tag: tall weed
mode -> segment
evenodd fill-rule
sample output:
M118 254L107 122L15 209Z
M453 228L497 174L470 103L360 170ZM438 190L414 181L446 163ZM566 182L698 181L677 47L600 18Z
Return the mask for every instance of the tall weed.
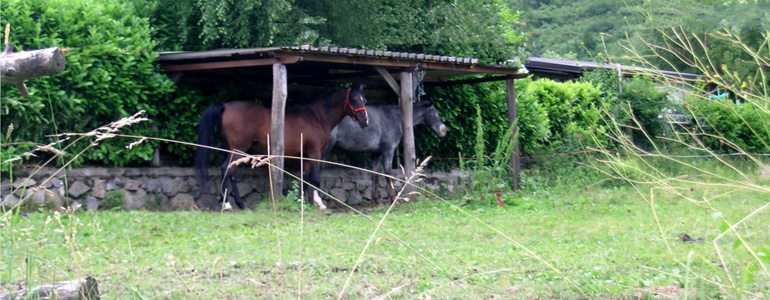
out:
M665 69L683 64L704 74L704 80L732 93L734 99L722 100L710 98L704 92L702 80L688 81L682 78L651 71L647 75L664 84L668 89L686 95L682 112L690 122L670 123L666 137L645 124L645 120L628 108L623 108L629 121L624 124L605 110L609 130L606 135L618 144L622 154L605 147L600 149L604 156L600 161L610 170L607 174L613 178L627 182L639 191L639 197L648 203L662 242L683 271L681 275L687 286L696 286L715 291L707 297L744 298L763 298L768 296L770 239L760 228L768 219L770 186L768 182L769 166L764 153L767 148L767 131L770 114L767 108L770 103L770 81L765 73L770 59L770 33L766 33L758 47L744 43L733 27L709 34L708 43L699 35L681 28L657 29L658 41L642 40L644 47L656 54L651 58L630 43L625 46L637 64L653 69ZM686 255L675 250L678 243L693 242L679 224L658 216L661 205L679 205L692 216L707 214L715 221L710 228L696 229L708 235L703 242L709 251ZM712 64L720 58L711 56L709 47L712 43L727 47L726 51L742 57L747 57L756 64L756 77L750 79L729 71L732 66ZM752 199L758 196L763 199L746 211L727 213L735 203ZM633 135L645 140L631 139L626 135L628 128L634 131ZM664 65L653 65L651 61L665 61Z

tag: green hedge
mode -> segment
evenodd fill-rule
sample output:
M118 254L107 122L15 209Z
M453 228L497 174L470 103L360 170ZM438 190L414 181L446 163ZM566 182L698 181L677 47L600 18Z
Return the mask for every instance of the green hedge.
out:
M681 104L670 101L667 92L656 90L656 83L646 76L638 75L630 79L624 79L622 92L620 89L619 80L614 70L598 69L586 73L579 80L594 85L602 92L603 102L610 104L607 112L613 115L617 124L627 124L632 120L628 110L630 106L630 111L649 137L660 137L670 132L666 119L661 116L667 112L675 112L680 110ZM645 134L638 130L634 130L631 135L635 144L639 146L649 148L651 145Z
M766 111L751 104L737 104L731 99L718 99L712 100L699 97L692 97L686 102L701 125L698 129L702 131L700 137L707 147L720 153L735 153L740 151L733 146L739 147L741 152L753 154L762 153L770 153L770 127L768 121L770 117ZM725 141L729 141L732 145L726 144Z
M598 108L608 108L615 103L603 97L601 91L591 83L581 82L557 82L546 79L534 80L527 78L515 81L516 90L520 148L522 156L560 153L579 150L595 142L587 131L594 130L600 137L600 142L608 144L608 139L601 134L607 130ZM449 129L446 137L442 139L430 134L420 135L417 144L420 156L428 156L454 158L460 153L465 157L472 157L475 151L476 142L474 138L477 129L475 124L476 106L481 110L482 124L487 152L494 150L499 140L506 138L505 133L508 126L506 90L504 83L487 83L467 86L459 86L429 90L427 97L436 106ZM456 164L438 163L439 167L456 166Z
M155 44L151 37L153 31L146 18L137 17L136 8L129 2L119 1L52 0L9 0L2 3L1 24L11 24L10 42L20 50L47 48L56 46L65 50L66 66L62 74L31 79L27 83L31 96L25 99L13 88L2 88L2 127L4 131L12 124L14 128L9 141L48 143L57 139L44 136L65 132L85 132L145 109L151 118L164 113L157 104L168 100L169 94L174 88L172 82L160 72L154 62L158 56L154 51ZM112 139L85 153L77 159L76 163L91 162L117 166L141 164L151 159L155 143L147 142L131 149L124 147L132 141L123 139ZM131 126L122 133L138 135L153 135L149 121ZM77 153L89 144L85 142L75 145L66 151L71 155ZM10 155L5 148L4 155Z

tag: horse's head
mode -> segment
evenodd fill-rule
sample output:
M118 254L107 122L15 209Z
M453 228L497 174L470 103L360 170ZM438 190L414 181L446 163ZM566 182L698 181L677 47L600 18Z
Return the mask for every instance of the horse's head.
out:
M363 85L359 84L352 87L348 89L346 97L345 109L345 113L350 116L358 123L361 128L365 128L369 125L368 114L365 107L366 102L366 98L363 89Z
M432 104L428 102L427 104L428 106L426 110L425 117L425 124L429 127L441 137L443 138L447 132L447 128L440 118L437 110Z

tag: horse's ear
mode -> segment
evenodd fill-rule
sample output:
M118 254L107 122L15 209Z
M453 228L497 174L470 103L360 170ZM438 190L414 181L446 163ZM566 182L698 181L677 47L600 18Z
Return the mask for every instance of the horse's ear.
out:
M355 89L359 89L357 90L363 91L364 88L363 83L353 83L352 86Z

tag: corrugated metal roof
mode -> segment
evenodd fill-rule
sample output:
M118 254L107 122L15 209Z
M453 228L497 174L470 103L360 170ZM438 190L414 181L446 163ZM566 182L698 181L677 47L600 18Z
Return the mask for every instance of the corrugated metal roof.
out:
M448 56L419 53L415 53L392 51L372 50L342 47L323 46L321 47L313 47L309 45L301 45L303 46L281 47L281 49L286 50L332 54L338 54L362 56L386 58L393 58L424 61L445 62L461 64L478 64L480 59L474 58Z
M349 55L365 57L380 58L391 58L403 60L428 61L439 62L462 64L479 64L479 59L475 58L449 56L418 53L364 49L341 47L326 46L318 47L313 47L309 45L304 45L300 46L280 47L253 48L241 49L226 49L195 52L182 52L176 51L160 52L159 61L174 61L179 60L202 59L221 58L254 55L263 55L278 50L283 50L296 51L306 53L331 54Z
M158 60L164 70L171 72L186 71L196 71L222 69L233 69L256 67L264 67L277 63L289 65L294 69L301 68L306 71L313 68L322 69L361 70L372 66L386 68L391 72L398 72L408 69L421 70L426 72L426 79L441 81L451 77L464 76L472 74L495 74L508 76L512 78L522 78L528 75L516 66L488 64L482 63L479 59L474 58L381 50L377 50L327 46L315 47L308 45L297 46L239 49L226 49L196 52L160 52Z

